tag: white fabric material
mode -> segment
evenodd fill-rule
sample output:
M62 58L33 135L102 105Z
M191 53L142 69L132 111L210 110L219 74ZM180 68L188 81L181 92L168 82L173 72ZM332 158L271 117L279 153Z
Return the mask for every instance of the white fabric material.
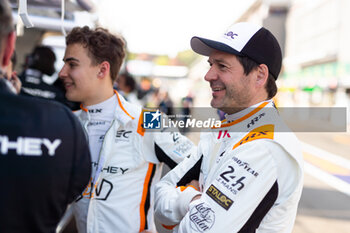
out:
M139 232L141 223L141 217L140 213L145 209L141 202L146 194L144 188L147 173L150 175L154 168L155 173L152 179L147 186L150 190L150 207L145 218L148 226L147 230L155 232L155 227L153 217L153 197L154 183L160 179L161 169L161 165L155 154L154 148L156 143L166 154L172 160L177 163L183 160L186 156L196 153L196 147L184 136L178 134L178 140L173 140L174 132L151 133L146 131L144 136L137 131L139 123L139 118L141 114L141 107L128 103L118 94L121 105L115 99L105 107L113 110L113 119L110 127L105 134L99 154L98 159L99 168L93 167L97 172L94 178L95 182L89 185L83 193L81 198L73 206L74 213L77 220L77 225L80 233L92 233L101 232L105 233L126 232ZM93 118L91 115L79 109L76 114L84 126L86 131L89 133L89 123ZM87 214L87 220L78 217L83 213ZM88 202L88 209L85 207Z
M210 38L210 40L222 43L230 47L240 53L249 41L256 33L256 32L262 28L262 27L246 22L242 22L233 25L217 38ZM209 57L213 49L206 44L198 37L193 37L191 40L191 46L194 51L198 53Z
M252 37L261 27L257 26L257 25L245 22L241 22L241 23L234 24L234 25L227 29L227 31L217 40L231 47L239 52L240 52Z
M117 103L117 99L116 95L114 95L102 103L86 107L89 120L86 126L87 130L89 145L91 156L92 168L92 172L91 176L95 177L98 165L100 151L101 149L104 136L109 128L114 117L114 113ZM79 232L86 232L86 223L89 204L89 199L83 198L79 204L79 208L77 209L77 205L73 205L73 210L75 214L77 225Z
M270 101L265 107L248 118L238 123L233 123L209 133L202 134L198 149L198 155L186 159L164 177L156 186L155 215L166 225L178 224L173 232L238 232L245 224L276 182L278 186L278 196L272 207L263 218L256 232L263 233L290 233L293 227L298 203L301 195L303 180L303 166L301 150L297 139L293 133L280 131L286 129L277 112L273 107L273 103ZM182 195L189 195L177 191L176 185L183 177L202 157L199 180L202 193L201 198L191 203L180 212L178 205ZM272 138L263 138L265 131L258 131L254 134L253 130L268 125L272 125L274 129ZM221 132L227 131L225 138ZM254 119L254 125L250 124Z
M247 108L236 113L232 114L228 115L230 114L225 114L225 118L227 121L227 123L233 122L233 121L238 119L246 115L251 111L253 110L264 102L268 102L272 104L274 102L271 100L267 100L269 101L264 101L249 107L250 108Z
M92 177L94 177L96 169L95 166L97 166L99 158L99 154L101 149L104 136L109 128L111 124L114 117L114 113L117 105L117 99L116 95L114 95L102 103L86 107L88 110L87 114L90 115L90 120L87 126L87 130L89 141L89 146L91 154L91 158L93 167L92 172L93 172Z

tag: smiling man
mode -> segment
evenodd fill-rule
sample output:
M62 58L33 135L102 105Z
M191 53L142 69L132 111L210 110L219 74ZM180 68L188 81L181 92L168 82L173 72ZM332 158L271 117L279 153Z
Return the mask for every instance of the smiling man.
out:
M230 27L225 33L215 40L193 37L191 41L191 47L195 52L208 57L210 68L204 78L210 85L212 95L211 106L226 112L226 118L220 128L213 128L212 132L203 134L199 143L197 155L185 160L163 178L156 186L155 214L163 224L175 227L174 232L262 232L271 233L292 232L298 203L301 195L303 173L300 146L294 134L286 131L286 127L280 118L272 100L277 91L275 80L277 79L281 68L282 58L281 50L277 41L270 31L250 23L237 23Z
M88 135L92 161L92 174L90 184L73 206L73 210L79 232L102 232L106 233L123 232L156 232L153 220L153 184L160 179L163 162L172 168L185 157L195 153L196 148L191 141L176 132L146 132L142 127L143 120L141 107L127 102L113 89L113 85L125 56L123 40L104 29L98 28L93 30L87 27L82 28L74 28L68 35L66 39L67 46L64 58L65 63L59 75L63 82L66 89L66 96L69 100L81 102L81 110L76 112Z

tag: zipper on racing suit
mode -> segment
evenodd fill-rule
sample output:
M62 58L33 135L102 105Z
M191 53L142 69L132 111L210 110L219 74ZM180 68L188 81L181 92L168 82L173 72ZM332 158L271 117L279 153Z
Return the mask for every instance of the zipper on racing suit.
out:
M96 182L101 171L102 171L102 167L104 163L104 155L102 158L102 152L104 148L106 139L106 136L110 130L112 128L115 121L115 119L113 119L110 126L106 132L104 136L100 151L99 153L98 162L97 166L96 171L93 178L91 182L91 186L90 197L91 198L94 191L94 185Z

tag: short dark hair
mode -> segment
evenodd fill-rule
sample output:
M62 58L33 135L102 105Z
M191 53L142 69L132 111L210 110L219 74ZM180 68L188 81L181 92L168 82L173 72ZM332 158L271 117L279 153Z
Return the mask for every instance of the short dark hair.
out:
M128 73L123 73L119 75L118 79L122 79L120 78L124 77L124 84L128 87L129 87L131 92L135 90L136 86L136 82L132 75Z
M277 94L277 90L278 90L276 83L276 81L273 75L269 73L268 79L266 84L265 87L268 94L268 98L271 99Z
M7 0L1 0L0 3L0 42L2 41L3 37L8 35L8 34L14 30L13 23L12 14L11 9Z
M244 56L236 56L238 60L243 67L244 71L244 74L247 75L253 70L259 66L259 64L253 60L248 57ZM265 88L267 92L268 96L269 99L273 98L276 95L277 91L277 87L275 79L271 73L270 72L267 81L265 85Z
M40 71L44 74L51 76L55 71L55 67L54 65L56 60L56 56L52 49L53 48L51 48L47 46L36 46L33 50L31 54L27 57L27 65L29 68L36 69Z
M116 79L119 71L124 59L125 55L125 44L124 40L120 37L113 35L107 30L103 28L90 29L87 25L83 27L77 27L73 28L71 32L67 35L66 40L66 45L77 44L81 44L84 48L88 48L88 54L92 61L92 64L95 65L99 64L105 61L109 62L110 66L110 72L112 81L113 83Z

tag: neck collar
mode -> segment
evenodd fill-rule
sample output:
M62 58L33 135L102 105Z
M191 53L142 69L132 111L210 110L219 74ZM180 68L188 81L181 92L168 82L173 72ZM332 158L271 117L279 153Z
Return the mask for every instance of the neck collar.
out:
M225 116L226 120L225 118L222 122L223 124L219 128L231 126L239 123L247 119L255 114L268 105L270 105L272 106L273 101L271 100L267 100L251 106L241 111L230 115L226 114ZM218 127L213 127L214 129Z
M129 121L135 119L132 115L131 116L125 108L124 105L127 105L127 102L119 94L116 90L114 90L115 94L113 97L116 96L118 102L114 116L114 118L118 119L120 121L124 124L125 124ZM89 109L87 108L85 108L81 103L80 107L82 110L82 112L85 112L86 114L90 114L88 113ZM96 106L95 104L94 106Z

